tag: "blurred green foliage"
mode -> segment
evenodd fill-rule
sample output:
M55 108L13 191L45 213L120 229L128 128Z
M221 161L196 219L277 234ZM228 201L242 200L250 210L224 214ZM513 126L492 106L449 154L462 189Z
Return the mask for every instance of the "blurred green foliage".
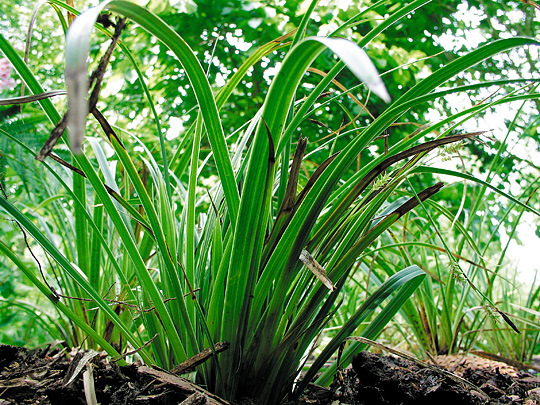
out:
M496 2L451 0L430 2L377 37L368 47L368 52L383 75L388 91L396 98L427 74L481 43L508 36L536 36L539 24L534 17L535 8L520 1ZM191 47L199 51L199 57L216 91L256 48L296 28L307 5L300 1L278 1L258 2L242 0L186 1L151 1L146 5L183 36ZM193 123L195 100L184 72L162 44L131 23L124 38L128 47L141 57L141 68L154 97L163 126L171 138ZM129 62L117 53L111 63L111 73L106 78L102 108L109 119L119 124L149 122L140 129L150 144L158 145L151 121L152 117L135 73L124 73ZM57 51L63 35L62 30L52 22L54 10L44 5L37 13L30 50L30 64L49 89L63 88L63 55ZM271 70L285 54L285 49L267 56L261 63L256 64L231 97L227 110L238 112L222 116L226 132L231 134L261 107ZM523 63L515 63L515 56L489 59L471 73L455 78L454 85L460 85L473 82L526 75L536 69L534 50L519 50ZM317 7L307 28L307 35L326 35L371 2L350 1L336 5L329 1ZM2 18L0 26L16 47L23 50L24 42L19 27L29 27L32 7L36 4L31 0L17 0L15 5L5 0L0 2ZM343 108L328 108L324 122L305 123L298 131L309 138L311 147L315 149L317 140L340 128L347 119L344 109L356 114L361 110L349 97L343 96L339 101ZM343 36L357 41L383 18L407 3L402 1L384 2L371 13L368 19L342 32ZM417 124L427 122L428 106L424 105L403 116L401 121L408 124L393 127L388 139L390 145L413 132ZM481 171L498 145L476 144L468 146L470 153L478 157L476 164ZM319 70L326 71L335 63L330 53L326 53L317 60ZM345 69L337 78L346 89L357 83L351 73ZM376 117L385 106L372 97L367 104L368 110ZM311 73L296 98L301 99L309 90L308 84L319 81L319 75ZM100 35L93 43L93 54L97 57L104 51L106 41ZM458 107L445 100L439 107L444 114ZM378 151L365 151L366 157L383 150L385 144L381 139ZM538 107L528 112L527 119L536 120ZM535 127L528 130L535 142L540 141ZM517 130L525 130L529 121L517 122ZM74 5L83 10L92 4L80 1ZM479 102L487 94L479 93L470 102ZM359 117L359 123L367 122L369 116L365 113ZM174 149L178 144L172 138L167 146ZM353 92L361 101L367 95ZM510 160L505 163L509 171L513 166ZM15 88L11 94L18 94L21 88ZM341 149L339 141L332 150ZM325 152L318 160L328 156Z

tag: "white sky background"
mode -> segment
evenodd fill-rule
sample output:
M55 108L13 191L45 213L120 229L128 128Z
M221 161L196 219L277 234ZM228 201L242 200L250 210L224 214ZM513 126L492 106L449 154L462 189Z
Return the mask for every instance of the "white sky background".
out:
M540 239L536 236L535 231L540 225L540 218L531 213L526 212L522 217L516 233L510 243L506 255L507 262L512 264L517 271L519 281L529 286L534 280L536 272L540 271L540 263L536 253L540 251ZM480 10L470 7L465 2L458 6L458 11L450 18L465 22L471 29L461 32L461 37L454 36L451 29L439 37L432 37L448 51L461 49L464 44L469 49L473 49L487 41L478 27L484 15ZM495 111L489 111L477 119L468 121L461 126L468 131L492 130L490 136L502 141L507 133L507 122L512 120L519 105L515 105L510 108L508 104L504 104ZM527 158L534 162L540 162L540 154L537 149L536 145L528 145L524 142L517 142L517 134L513 133L509 138L510 150L514 155ZM471 106L471 101L466 94L449 95L447 99L453 105L459 105L461 109ZM334 6L346 11L349 7L356 7L357 0L321 0L319 5L324 6L334 1ZM331 22L320 27L319 35L326 35L337 27ZM456 170L457 158L450 161L435 163L437 167L445 167ZM521 21L524 15L518 10L505 13L511 20ZM500 238L503 249L510 239L503 226L500 229ZM507 38L513 35L508 32L504 32L505 27L498 26L496 21L492 19L495 28L502 31L500 38ZM434 110L428 119L432 122L436 122L442 118L438 111ZM514 181L514 187L509 188L510 193L517 197L520 189ZM531 50L536 59L540 59L536 47ZM305 0L302 7L306 10L311 0ZM449 18L444 18L443 23L450 25L453 21ZM497 257L488 259L490 264L496 264ZM519 58L517 54L512 54L512 59L519 63ZM485 97L489 96L494 89L486 89ZM456 178L444 179L450 182L455 182ZM540 12L536 9L536 17L540 19ZM529 77L530 72L523 72L525 77ZM519 180L519 172L515 177Z
M533 282L536 274L540 269L540 262L537 257L540 250L540 239L536 236L535 231L540 224L540 219L534 214L526 212L522 217L517 229L517 242L515 237L511 240L506 255L508 262L513 264L518 274L518 281L530 286ZM516 111L503 104L494 112L489 112L479 119L467 121L464 126L468 131L493 130L490 136L502 141L507 133L507 128L505 121L512 120ZM436 39L446 50L460 49L464 44L468 47L474 48L486 41L479 29L473 29L464 33L463 37L455 37L447 33ZM478 26L483 15L480 11L469 7L465 4L461 4L454 18L467 22L472 27ZM540 162L540 154L536 148L528 147L525 142L517 142L511 150L513 154L522 157L527 157L534 162ZM450 97L454 105L467 106L472 105L467 95L454 95ZM504 248L510 237L506 233L504 227L500 227L501 243ZM455 169L456 159L449 162L437 163L437 166L445 166ZM516 10L513 15L507 14L509 18L521 20L523 15ZM511 188L510 193L517 197L516 188ZM434 111L432 118L435 122L439 115ZM500 37L511 37L510 32ZM536 16L540 19L540 13L536 9ZM518 63L517 55L513 55L513 59ZM513 139L518 138L515 133Z
M519 281L529 286L534 280L536 272L540 271L540 262L537 258L536 252L540 252L540 239L536 236L535 231L540 224L540 218L531 213L525 213L522 217L516 233L510 242L506 255L507 262L512 264L517 271ZM448 51L461 49L464 44L469 49L473 49L487 41L478 27L484 15L480 10L470 7L465 2L458 6L458 12L450 18L465 22L471 29L461 32L461 37L454 36L451 29L439 37L432 37ZM518 104L511 107L506 104L501 106L495 111L489 111L477 119L468 121L461 126L468 131L492 130L490 136L502 141L508 132L506 122L513 120ZM540 162L540 154L535 145L528 145L524 142L517 142L517 134L513 133L509 138L510 150L514 155L527 158L534 162ZM460 105L460 110L472 104L467 94L456 94L446 97L452 105ZM336 0L334 4L341 9L346 10L350 7L355 7L356 0ZM446 167L454 170L459 160L453 159L449 161L435 163L437 167ZM319 35L326 35L337 27L331 22L320 27ZM511 20L521 21L524 15L518 10L505 13ZM503 249L510 239L503 226L500 229L500 238ZM502 31L500 38L507 38L513 35L508 32L504 33L504 27L498 26L496 21L492 20L493 27ZM428 119L432 122L436 122L442 118L438 111L434 110ZM510 193L517 197L520 189L514 181L514 187L509 188ZM321 0L320 6L328 5L332 0ZM450 25L453 21L449 18L443 18L443 23ZM519 58L517 54L512 54L512 59L519 63ZM489 264L495 264L498 257L489 259ZM311 0L305 0L303 6L306 10ZM489 89L484 92L486 98L494 89ZM450 182L455 182L456 178L444 179ZM540 19L540 12L536 9L536 17ZM532 48L530 52L537 52L537 48ZM525 72L524 76L528 76L529 72ZM520 173L516 173L516 181ZM540 59L536 53L536 59Z

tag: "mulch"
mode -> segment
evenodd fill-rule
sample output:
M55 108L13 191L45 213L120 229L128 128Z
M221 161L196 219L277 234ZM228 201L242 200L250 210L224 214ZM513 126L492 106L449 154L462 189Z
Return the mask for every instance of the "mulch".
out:
M68 353L54 349L29 350L17 347L2 345L0 349L0 405L15 404L84 404L91 403L94 394L96 403L113 405L126 404L205 404L224 405L228 403L182 377L157 368L136 364L119 366L104 354L91 351L76 353ZM513 369L509 372L507 366L495 366L476 367L470 362L461 361L459 373L454 369L455 374L442 371L433 366L427 366L400 358L363 352L354 361L351 367L339 371L330 388L324 388L311 384L301 397L286 405L397 404L516 404L531 405L540 404L540 375ZM245 400L241 404L253 404L256 402Z

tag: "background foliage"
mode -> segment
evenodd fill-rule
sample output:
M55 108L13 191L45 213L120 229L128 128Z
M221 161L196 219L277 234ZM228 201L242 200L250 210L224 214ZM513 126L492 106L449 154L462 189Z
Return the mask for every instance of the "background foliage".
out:
M393 272L392 267L418 266L430 276L383 335L393 344L397 332L418 356L479 348L528 362L538 350L538 284L522 285L518 268L504 257L512 240L520 241L519 224L528 221L538 224L538 218L520 208L515 202L487 189L483 184L453 179L435 198L401 219L361 256L355 274L344 287L348 296L364 296ZM407 16L375 38L366 49L381 74L393 100L433 72L484 43L518 36L537 37L538 10L527 2L433 1ZM246 1L150 1L146 5L184 38L202 63L215 93L257 48L297 28L307 8L307 2L293 1L258 2ZM454 132L493 130L482 142L464 142L460 149L449 149L432 158L438 166L468 173L517 198L539 211L538 190L538 99L487 108L477 120L460 125ZM16 136L21 145L6 136L0 136L0 181L10 200L22 206L46 230L78 227L62 220L70 208L65 187L57 180L45 175L39 163L27 160L23 145L38 151L51 130L44 114L32 103L22 107L0 106L0 129ZM502 53L460 74L446 85L457 87L488 80L496 84L439 99L435 105L423 103L408 111L383 136L365 149L343 177L344 182L369 161L429 122L433 123L486 100L493 101L530 83L516 81L509 83L499 80L535 77L539 51L533 46ZM164 45L130 22L121 40L133 53L151 93L167 139L166 150L170 155L190 155L192 144L179 144L183 134L197 121L196 101L185 73ZM3 256L0 260L1 297L2 342L40 344L57 338L78 345L85 337L44 302ZM359 87L349 96L344 94L303 122L296 131L310 140L300 182L334 152L343 149L373 117L377 117L387 108L378 98L369 96L367 88ZM110 123L133 131L158 162L161 158L156 126L142 87L124 54L114 53L98 106ZM222 123L230 145L240 136L248 118L255 116L264 101L271 81L289 48L284 45L265 56L248 71L223 108ZM46 90L64 89L63 27L53 22L56 9L42 2L34 25L28 65ZM320 2L307 24L306 35L327 35L372 2ZM0 2L2 35L22 54L25 39L23 27L30 26L33 1ZM361 23L345 29L341 34L357 42L381 21L410 2L387 1L372 9ZM212 158L207 160L197 184L197 225L202 227L211 204L205 194L216 182ZM27 267L37 265L27 249L24 233L7 217L0 224L3 242L13 251L23 252ZM432 185L442 174L426 169L422 176L415 176L394 191L398 197ZM493 314L485 314L485 296L510 315L523 333L515 336L507 324L493 321ZM357 79L345 68L320 103L357 84ZM337 312L324 336L331 337L355 309L346 303ZM316 71L310 71L296 94L297 101L308 95L321 77ZM104 34L96 31L91 50L91 60L98 60L108 45ZM334 55L328 52L317 58L316 68L326 73L337 62ZM22 86L18 79L15 87L3 89L2 98L21 95ZM211 150L206 137L201 138L199 161L205 161ZM187 188L189 176L180 163L175 172ZM75 260L74 245L64 241L69 260ZM70 153L60 146L55 151L67 161ZM70 172L55 168L72 185ZM65 98L54 99L58 109L65 108ZM183 207L175 206L174 216L181 217ZM77 9L86 9L91 3L75 3ZM63 242L51 233L51 239L61 246ZM126 311L121 317L128 320L134 314ZM481 294L463 280L469 278ZM110 158L112 151L104 148L103 153ZM523 91L534 92L534 83ZM138 155L131 158L141 167ZM48 215L51 206L58 216ZM133 151L140 152L143 146L134 146ZM363 110L358 99L368 106ZM354 117L354 123L342 129Z

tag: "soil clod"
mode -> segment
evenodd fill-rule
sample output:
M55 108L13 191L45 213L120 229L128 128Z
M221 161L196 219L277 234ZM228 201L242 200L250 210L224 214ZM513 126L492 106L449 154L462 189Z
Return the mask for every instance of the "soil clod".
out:
M165 371L137 364L118 366L104 355L89 351L78 355L54 349L29 350L17 347L0 345L0 405L23 404L86 404L83 372L77 371L77 366L91 364L95 392L98 403L113 405L140 404L227 404L227 402L211 394L187 380ZM435 370L404 359L363 352L354 361L352 367L338 372L331 386L327 389L311 384L298 400L286 405L332 405L347 404L351 405L444 404L517 404L540 405L540 377L524 372L509 373L503 367L462 367L466 362L461 363L460 375L471 384L461 383ZM480 387L477 392L472 386Z

